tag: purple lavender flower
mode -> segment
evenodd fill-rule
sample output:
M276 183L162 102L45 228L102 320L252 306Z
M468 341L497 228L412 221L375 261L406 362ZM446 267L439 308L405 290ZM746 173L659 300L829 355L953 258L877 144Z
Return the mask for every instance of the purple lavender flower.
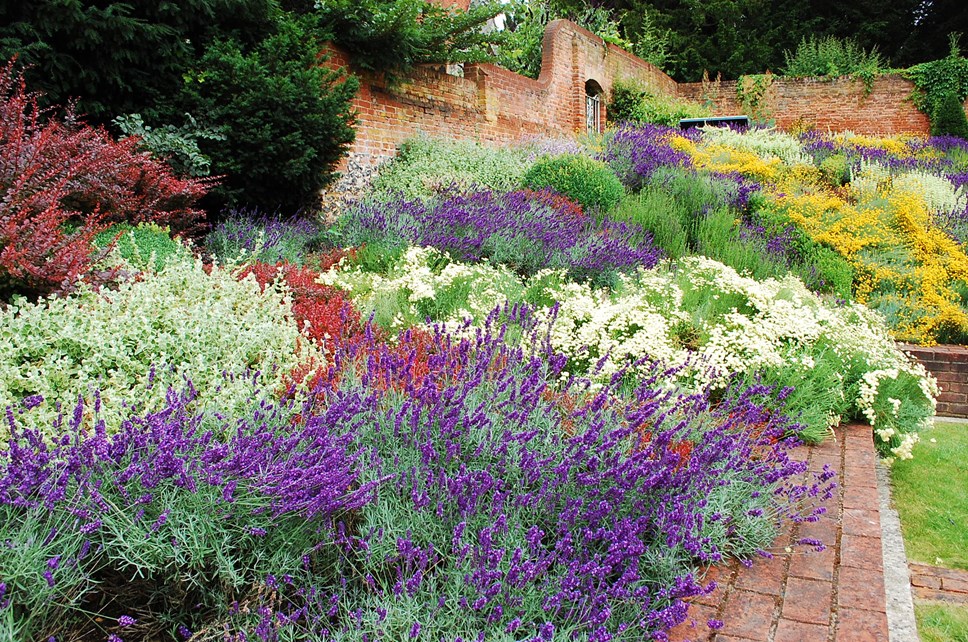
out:
M611 166L627 189L635 191L641 190L659 167L692 168L692 163L687 153L672 149L669 138L674 135L682 135L678 130L665 126L649 124L623 124L618 127L608 139L602 159Z
M429 202L398 199L385 203L363 203L340 220L341 242L349 246L373 243L380 245L408 244L434 247L462 261L489 260L507 265L521 274L529 275L546 268L563 268L570 271L573 277L600 280L610 271L655 266L662 254L652 243L651 235L639 226L584 215L576 205L553 193L523 190L503 194L487 191L467 194L448 192Z

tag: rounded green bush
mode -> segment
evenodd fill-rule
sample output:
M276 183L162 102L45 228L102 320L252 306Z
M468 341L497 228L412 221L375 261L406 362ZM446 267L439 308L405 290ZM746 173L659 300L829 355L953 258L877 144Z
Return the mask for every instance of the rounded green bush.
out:
M577 202L587 211L596 210L604 212L609 210L619 203L624 195L624 189L620 181L605 164L585 156L574 153L539 159L526 173L522 182L525 187L536 190L550 188Z

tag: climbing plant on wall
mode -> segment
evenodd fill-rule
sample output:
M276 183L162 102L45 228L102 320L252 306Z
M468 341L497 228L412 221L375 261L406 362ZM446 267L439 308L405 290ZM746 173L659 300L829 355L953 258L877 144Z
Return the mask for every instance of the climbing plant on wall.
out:
M932 131L936 129L935 125L946 99L952 95L962 104L968 96L968 59L961 55L956 34L951 34L950 39L950 51L948 56L942 59L916 65L906 70L905 75L915 83L915 90L912 95L915 106L932 119Z
M754 120L762 121L769 119L769 114L765 107L765 96L773 81L773 74L754 74L741 76L738 80L736 86L737 99L745 112Z

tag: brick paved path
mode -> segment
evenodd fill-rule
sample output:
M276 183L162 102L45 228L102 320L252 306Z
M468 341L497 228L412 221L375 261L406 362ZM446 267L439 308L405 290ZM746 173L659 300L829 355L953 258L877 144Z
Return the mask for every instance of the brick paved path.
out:
M763 642L887 642L888 636L879 504L875 468L876 457L869 426L851 425L836 429L836 439L829 438L819 446L799 449L797 455L807 459L811 471L818 471L828 463L838 472L838 489L826 505L828 511L819 522L788 526L770 551L774 559L757 559L749 569L739 564L711 568L706 580L715 580L719 587L711 595L696 599L690 608L688 621L668 632L671 641ZM803 538L820 539L828 546L822 553L802 544L791 548L789 543ZM723 622L719 630L710 629L706 623L711 619Z

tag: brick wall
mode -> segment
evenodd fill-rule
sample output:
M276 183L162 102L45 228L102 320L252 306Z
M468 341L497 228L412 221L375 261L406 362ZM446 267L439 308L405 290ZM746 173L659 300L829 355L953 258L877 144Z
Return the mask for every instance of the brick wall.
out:
M585 85L591 79L609 96L615 79L636 80L652 87L654 91L674 96L677 90L676 83L660 70L568 21L558 20L549 24L544 35L542 69L538 79L530 79L491 64L464 65L463 76L448 74L446 68L425 66L415 69L403 80L388 82L383 76L354 69L351 60L335 47L328 47L328 65L335 67L346 66L358 76L362 84L353 105L358 115L356 140L349 155L364 165L371 165L392 156L400 142L421 133L436 137L471 139L498 144L517 141L530 135L569 136L585 128Z
M903 344L901 348L916 358L937 378L941 392L938 399L937 414L943 416L968 417L968 347L947 345L927 347Z
M834 79L808 78L773 78L762 100L762 113L765 118L773 119L779 128L813 127L822 130L842 131L846 130L866 134L929 133L929 119L916 109L909 98L913 89L913 83L897 75L887 75L875 79L870 94L866 92L862 81L846 77ZM716 115L736 115L746 113L737 96L737 81L701 83L682 83L678 85L678 96L704 104L710 105Z

